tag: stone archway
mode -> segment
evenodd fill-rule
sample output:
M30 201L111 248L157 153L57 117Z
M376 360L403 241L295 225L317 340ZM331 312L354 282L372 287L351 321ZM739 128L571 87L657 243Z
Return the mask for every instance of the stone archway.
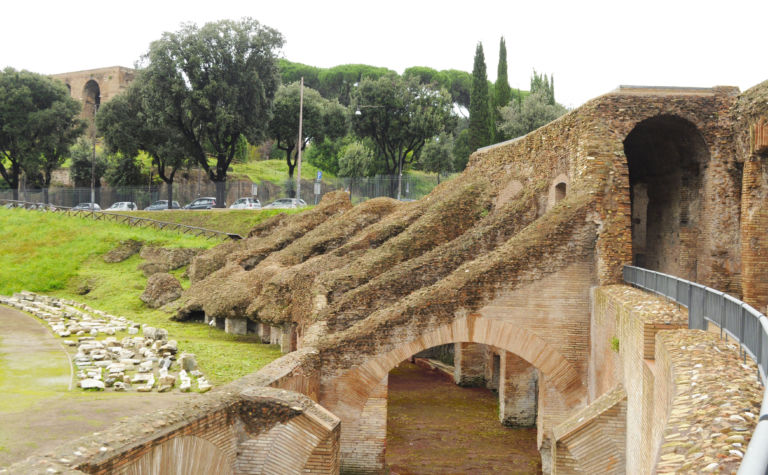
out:
M624 151L628 162L632 216L632 232L633 264L693 280L697 278L698 268L697 255L701 217L701 192L704 172L710 157L709 148L697 127L689 121L674 115L660 115L645 120L637 124L624 141Z
M385 428L386 406L381 410L377 399L386 398L387 375L397 364L415 354L432 347L457 342L479 343L495 347L516 355L537 369L546 380L545 393L559 412L577 407L586 401L586 390L579 372L563 355L558 349L529 330L499 319L484 317L478 314L471 314L427 332L363 363L322 384L320 403L342 420L341 451L343 469L358 472L374 472L382 468L384 463L384 450L382 434L377 434L373 419L383 417ZM375 439L374 443L366 444L368 439Z
M88 119L93 119L100 106L101 100L101 89L99 83L92 79L87 81L83 89L82 95L83 99L83 116Z

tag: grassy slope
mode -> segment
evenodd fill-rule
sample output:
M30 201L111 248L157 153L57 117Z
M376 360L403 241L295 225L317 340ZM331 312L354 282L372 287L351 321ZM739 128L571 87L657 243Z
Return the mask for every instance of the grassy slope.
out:
M105 264L100 256L121 241L130 238L157 245L172 247L210 247L214 241L184 236L177 233L135 228L108 222L93 222L85 219L32 211L0 209L0 294L8 295L21 290L44 292L82 302L99 309L168 330L171 337L177 340L182 350L195 353L202 369L214 383L219 384L230 381L260 368L280 355L278 347L254 343L252 337L236 337L202 324L182 324L168 320L168 315L158 310L149 309L139 299L147 280L137 268L141 260L137 255L119 264ZM85 280L94 289L86 295L77 295L77 288ZM188 286L180 271L176 271L183 285Z
M149 218L157 220L183 224L231 233L239 234L243 236L247 235L251 228L265 219L280 213L294 214L306 210L307 208L279 210L234 210L226 209L204 210L138 211L124 213L133 216Z
M285 182L288 178L288 167L284 159L273 159L271 160L254 161L246 163L233 163L230 168L230 172L236 175L244 175L256 183L267 181L277 184ZM307 180L315 180L318 169L309 163L302 161L302 179ZM334 176L323 170L324 178L331 178Z

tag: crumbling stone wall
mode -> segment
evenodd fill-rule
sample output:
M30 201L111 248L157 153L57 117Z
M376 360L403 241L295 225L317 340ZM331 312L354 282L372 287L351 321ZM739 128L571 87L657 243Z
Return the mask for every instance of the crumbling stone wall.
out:
M83 103L82 117L91 119L94 114L92 99L87 88L89 82L95 83L100 96L100 103L105 103L128 87L135 77L136 72L134 69L118 66L55 74L50 76L65 83L69 90L71 97Z

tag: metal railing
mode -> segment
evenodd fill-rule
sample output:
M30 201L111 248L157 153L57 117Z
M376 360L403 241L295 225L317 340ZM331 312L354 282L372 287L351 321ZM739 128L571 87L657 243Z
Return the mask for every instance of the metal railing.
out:
M137 227L143 227L174 231L195 236L201 236L209 239L218 238L238 240L243 238L238 234L230 233L177 223L161 221L149 218L137 217L115 212L88 210L77 210L67 207L55 206L49 204L0 199L0 206L54 212L97 220L112 221Z
M744 356L748 355L757 363L758 371L757 380L765 387L768 364L768 318L751 306L729 295L694 282L657 272L633 266L624 266L623 271L624 281L637 287L667 297L688 309L688 328L706 330L708 323L713 323L720 328L721 336L730 337L737 342ZM739 469L739 474L768 474L768 387L764 394L758 423Z

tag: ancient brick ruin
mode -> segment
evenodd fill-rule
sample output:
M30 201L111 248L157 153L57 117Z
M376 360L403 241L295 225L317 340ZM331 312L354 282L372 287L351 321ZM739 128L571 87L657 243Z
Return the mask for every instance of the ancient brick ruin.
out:
M768 206L768 82L742 93L728 86L708 89L625 87L597 98L527 136L476 151L463 175L441 185L422 200L405 204L381 197L353 207L343 192L326 195L318 207L293 217L278 216L256 227L246 240L225 243L197 256L189 268L192 286L175 305L177 319L215 319L232 333L258 332L265 340L281 344L286 355L259 372L206 397L245 398L249 387L272 386L307 396L328 419L321 436L295 436L293 448L314 458L308 473L382 472L385 461L387 374L395 365L415 354L440 345L455 345L455 381L498 387L501 423L536 426L545 473L641 473L738 467L739 454L721 452L722 444L745 447L754 426L762 391L756 380L754 365L740 363L737 350L710 333L687 329L686 311L659 298L621 284L621 266L632 263L683 277L730 293L763 311L768 303ZM122 464L125 473L138 473L136 441L73 467L98 474L106 464ZM142 438L143 444L172 452L171 441L187 422L179 422L173 429L161 428ZM221 446L226 473L252 473L243 459ZM694 420L690 410L700 398L731 404L711 406L705 420ZM702 379L724 374L728 384L694 388L701 372ZM211 422L235 428L248 424L241 413ZM216 408L183 408L197 418L212 417ZM280 410L266 404L263 410L284 425ZM215 445L230 436L196 434ZM696 457L684 457L677 451L681 444ZM744 421L718 427L713 421Z
M65 83L70 93L71 97L81 102L83 107L81 115L84 119L92 119L101 103L105 103L125 89L135 77L135 69L118 66L57 74L50 76Z

